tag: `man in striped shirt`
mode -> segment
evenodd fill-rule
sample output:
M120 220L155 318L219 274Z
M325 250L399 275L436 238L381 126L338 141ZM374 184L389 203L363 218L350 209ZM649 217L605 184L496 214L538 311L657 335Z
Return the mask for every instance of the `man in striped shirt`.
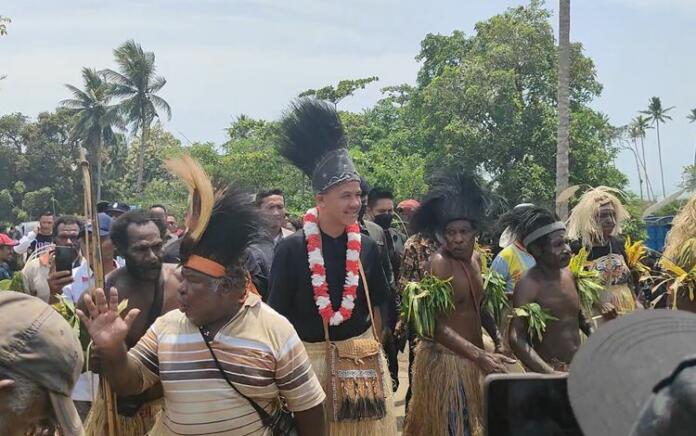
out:
M282 405L292 412L294 423L300 436L326 436L322 405L325 395L314 373L303 345L290 322L261 301L259 296L246 291L248 273L244 268L243 255L260 221L256 210L243 193L228 189L217 196L209 217L193 216L182 244L181 285L178 292L180 308L158 318L136 345L127 353L124 339L140 311L133 308L123 319L117 314L118 292L113 287L107 298L102 290L96 290L94 299L84 296L89 317L80 311L80 317L85 324L102 359L102 371L115 391L122 395L137 394L161 381L164 393L164 408L150 435L271 435L272 431L262 419L262 414L276 416ZM203 204L195 194L210 189L202 198L213 198L212 187L200 177L193 177L193 204ZM181 158L188 171L203 171L191 158Z

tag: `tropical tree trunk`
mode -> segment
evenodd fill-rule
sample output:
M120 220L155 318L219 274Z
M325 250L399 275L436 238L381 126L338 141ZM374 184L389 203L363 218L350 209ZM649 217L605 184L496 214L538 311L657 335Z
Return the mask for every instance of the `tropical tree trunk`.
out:
M98 136L97 134L97 139L95 157L97 174L96 172L96 200L97 202L101 200L102 171L102 133L101 130Z
M662 189L663 199L666 198L666 192L664 179L664 175L662 159L661 148L660 135L659 126L659 122L656 121L656 129L658 144L658 148L659 162L661 178L661 185Z
M146 132L146 122L144 116L141 122L141 139L138 152L137 169L137 177L135 189L135 192L139 193L142 192L143 186L144 164L144 156L146 140L147 135Z
M556 195L557 197L569 186L569 125L570 121L569 104L570 56L569 48L570 18L570 0L559 0L559 57L558 90L558 117L559 121L558 128L556 166ZM563 221L568 217L568 205L566 201L556 203L556 212Z
M643 186L644 182L643 178L641 165L637 149L637 141L633 137L633 152L636 164L638 177L639 177L640 198L642 202L644 199Z
M656 200L654 193L647 170L647 164L645 152L644 141L644 136L640 136L641 147L642 161L643 172L645 177L646 189L646 195L649 200L657 201Z

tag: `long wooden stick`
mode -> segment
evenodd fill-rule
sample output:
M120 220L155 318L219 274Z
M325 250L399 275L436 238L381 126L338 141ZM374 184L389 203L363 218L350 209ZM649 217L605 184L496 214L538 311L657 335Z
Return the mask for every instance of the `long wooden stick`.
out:
M91 267L94 274L95 282L95 288L104 288L105 282L100 239L98 217L92 191L90 167L85 154L85 150L81 148L80 155L80 163L83 175L84 195L84 206L86 222L91 223L92 229L91 234L85 238L87 251L92 254L92 263ZM105 399L105 408L107 427L106 431L108 436L115 436L119 435L118 428L117 411L115 398L112 390L108 382L105 377L100 376L100 385L102 394Z

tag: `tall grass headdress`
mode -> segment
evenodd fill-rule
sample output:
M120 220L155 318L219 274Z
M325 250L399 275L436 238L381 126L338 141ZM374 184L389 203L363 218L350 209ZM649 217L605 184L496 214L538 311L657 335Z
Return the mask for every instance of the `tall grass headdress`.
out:
M672 227L670 231L667 235L666 243L663 255L668 259L681 265L688 268L696 261L696 194L694 194L686 204L681 209L672 221ZM685 258L690 256L690 260Z
M567 222L567 237L572 240L578 240L585 246L589 248L594 244L599 243L603 244L606 243L601 226L598 219L599 217L600 208L611 205L614 211L616 223L611 236L615 236L621 234L622 224L631 217L628 212L618 197L622 192L617 189L604 186L600 186L586 191L580 198L578 203L572 210Z

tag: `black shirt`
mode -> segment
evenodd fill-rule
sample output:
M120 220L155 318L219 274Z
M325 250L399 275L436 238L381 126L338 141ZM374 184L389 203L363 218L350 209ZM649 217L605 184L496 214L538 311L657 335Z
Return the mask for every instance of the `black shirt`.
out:
M592 261L608 255L611 253L620 254L628 262L627 256L624 245L624 241L617 237L611 236L608 243L605 245L592 247L588 254L588 261ZM577 254L583 246L579 241L572 241L570 245L573 253Z
M324 340L322 321L315 303L311 282L305 237L303 231L299 231L279 242L271 269L268 304L290 321L302 340L308 342L320 342ZM322 248L330 297L334 311L340 307L346 272L345 268L347 237L345 233L337 238L332 238L322 232ZM374 308L383 305L389 299L389 290L387 281L381 265L376 243L368 237L363 235L360 257L369 286L371 302ZM329 335L331 340L345 340L361 335L371 326L362 280L360 279L352 317L338 326L329 326Z
M28 255L40 249L53 243L53 235L45 235L38 233L35 240L31 243L27 252Z
M249 271L253 283L261 296L265 303L268 299L268 285L271 267L274 255L274 241L267 235L258 235L246 250L246 255L245 268Z

